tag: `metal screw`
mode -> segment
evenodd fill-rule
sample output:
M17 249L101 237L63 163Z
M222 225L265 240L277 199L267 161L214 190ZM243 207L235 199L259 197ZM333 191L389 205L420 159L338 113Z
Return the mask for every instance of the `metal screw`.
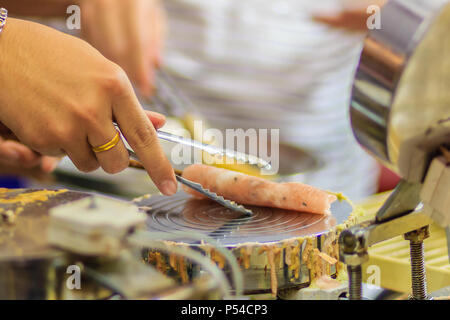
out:
M410 241L411 272L412 274L412 299L417 300L427 300L427 289L426 274L424 258L424 247L423 240L429 237L429 231L428 226L405 234L405 239Z
M412 299L417 300L423 300L427 299L427 288L426 275L424 263L424 245L422 241L414 242L416 241L411 241L410 244L411 266L412 278Z
M348 265L347 268L349 280L349 300L361 300L362 296L362 270L361 265L356 266L352 266Z

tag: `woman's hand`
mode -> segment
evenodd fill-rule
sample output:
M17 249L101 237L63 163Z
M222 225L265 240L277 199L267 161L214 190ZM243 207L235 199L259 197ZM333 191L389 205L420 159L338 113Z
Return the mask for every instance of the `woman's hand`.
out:
M50 156L68 155L79 170L87 172L94 170L101 166L107 173L115 173L127 168L129 161L129 156L122 141L112 149L98 153L92 152L92 147L103 145L112 139L117 133L111 121L115 120L119 125L124 136L140 158L153 180L162 193L169 195L176 192L176 182L173 170L162 150L154 128L164 124L164 116L154 113L146 113L139 104L129 80L125 73L119 66L108 60L86 42L39 24L15 19L9 19L0 37L0 121L14 133L18 140L39 154Z
M40 170L45 173L49 173L53 171L61 159L57 157L42 156L33 151L29 148L22 144L16 141L9 140L5 140L0 137L0 164L5 165L9 167L13 167L17 169L28 169L35 168L39 167Z
M82 36L109 59L120 65L126 72L141 94L146 97L150 97L153 87L153 76L154 70L161 62L165 25L165 14L159 0L82 0L81 4L82 18Z

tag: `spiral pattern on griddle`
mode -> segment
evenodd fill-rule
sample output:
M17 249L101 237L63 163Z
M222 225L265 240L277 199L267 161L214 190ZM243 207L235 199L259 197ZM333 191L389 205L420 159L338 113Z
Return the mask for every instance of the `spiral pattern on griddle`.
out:
M267 243L279 242L283 240L321 234L328 231L338 224L342 223L347 220L352 210L350 205L346 202L335 202L332 206L333 215L329 216L298 212L279 209L247 206L254 213L250 218L225 208L209 200L200 200L194 199L182 192L170 197L156 196L141 200L137 204L143 207L148 207L147 212L149 216L146 227L150 231L167 232L172 233L176 231L195 232L210 236L226 246L234 246L248 242ZM196 243L185 238L186 243Z

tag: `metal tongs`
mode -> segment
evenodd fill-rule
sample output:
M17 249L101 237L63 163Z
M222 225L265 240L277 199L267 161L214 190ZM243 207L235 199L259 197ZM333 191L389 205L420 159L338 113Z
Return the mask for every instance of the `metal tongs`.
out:
M234 159L239 162L271 170L271 164L261 158L232 150L221 148L189 139L159 130L157 130L157 134L158 138L171 142L180 144L201 150L213 156L218 157ZM187 100L176 87L172 79L163 71L159 69L156 83L157 89L152 101L155 105L164 111L169 114L175 115L180 117L190 103ZM225 207L243 214L247 216L251 215L252 211L232 201L228 200L205 188L200 184L186 179L181 176L179 172L175 171L177 181L194 190L202 194ZM130 166L136 168L143 169L143 167L134 151L127 146L130 157L136 162L130 162ZM121 130L115 122L116 130Z
M191 181L182 177L180 171L174 170L177 181L207 197L212 200L229 209L240 213L246 216L252 216L252 211L237 203L226 199L209 190L204 188L201 184ZM145 169L138 159L136 155L132 150L127 147L130 157L134 160L130 160L129 167L146 170Z
M271 164L263 159L252 155L250 155L232 150L219 148L215 146L203 143L165 132L158 130L157 131L158 138L164 140L188 146L204 151L213 156L221 158L228 158L235 159L236 161L266 169L270 170Z
M210 199L231 210L238 212L247 216L252 216L252 211L237 203L226 199L209 190L204 188L201 184L186 179L181 176L182 172L178 170L174 170L177 181L190 188L196 191ZM130 162L129 167L146 170L142 164L134 151L133 151L126 142L125 146L132 160ZM116 129L120 132L118 125L114 122ZM168 141L177 142L179 141L169 140Z

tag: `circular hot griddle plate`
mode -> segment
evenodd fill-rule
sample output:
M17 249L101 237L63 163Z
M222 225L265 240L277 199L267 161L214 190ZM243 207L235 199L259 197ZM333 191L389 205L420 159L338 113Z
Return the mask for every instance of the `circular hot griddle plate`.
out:
M243 216L239 213L229 210L210 200L201 200L195 199L183 192L179 192L172 197L156 196L140 200L136 203L142 207L149 207L146 212L150 215L146 223L149 231L173 233L177 231L194 232L210 236L226 247L234 247L240 244L252 242L262 244L275 243L284 240L322 234L343 223L348 219L352 211L352 206L346 201L335 201L331 207L332 214L328 216L280 209L261 207L245 206L253 211L252 217ZM174 235L174 240L194 245L199 243L190 239L184 239Z

